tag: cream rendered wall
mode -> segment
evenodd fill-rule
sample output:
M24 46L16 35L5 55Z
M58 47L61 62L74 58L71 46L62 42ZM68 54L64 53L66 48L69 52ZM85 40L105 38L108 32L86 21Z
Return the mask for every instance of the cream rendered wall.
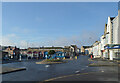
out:
M104 47L107 43L106 40L107 39L103 37L106 35L102 35L100 39L101 43L101 45L100 49L104 51L104 49L105 51ZM103 52L103 53L102 55L102 51L100 56L103 58L106 58L105 52Z
M118 16L115 17L113 21L113 44L120 44L120 10L118 10ZM110 60L114 60L112 59L117 57L113 54L115 53L113 49L111 50L110 51Z
M97 56L97 48L98 50L97 46L94 46L93 49L93 55L96 56Z
M120 32L118 28L118 16L116 16L112 22L113 22L113 44L119 44L119 36L120 38L119 33Z
M114 54L113 50L109 50L110 54L110 60L113 60L114 56Z
M104 40L102 35L100 39L101 43L101 50L105 50L104 49L105 44L104 46Z
M118 42L120 45L120 3L119 1L119 5L118 16Z
M84 52L85 52L85 50L83 46L81 46L81 53Z
M93 51L92 48L93 47L89 48L89 53L90 55Z
M107 30L108 35L107 33L106 36L106 44L111 44L111 39L112 33L111 32L112 26L111 22L110 17L108 17Z
M101 42L99 42L98 47L98 56L101 56Z
M93 44L93 52L94 58L95 58L100 55L100 47L98 46L100 46L99 42L97 42Z

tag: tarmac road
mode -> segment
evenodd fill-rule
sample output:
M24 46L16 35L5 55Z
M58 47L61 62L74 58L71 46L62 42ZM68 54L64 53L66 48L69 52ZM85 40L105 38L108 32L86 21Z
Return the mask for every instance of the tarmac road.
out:
M88 61L89 56L78 56L80 57L76 60L68 60L67 59L68 63L56 64L47 65L43 64L36 64L34 63L38 61L34 61L36 60L30 61L20 62L4 64L3 65L15 67L15 66L20 67L26 67L27 69L28 70L16 72L5 74L2 75L2 80L5 81L27 81L25 82L30 81L28 82L33 81L31 82L38 81L47 81L45 80L49 81L49 79L58 78L59 76L59 79L51 80L54 81L87 81L85 80L90 81L105 81L103 80L112 81L118 81L118 68L117 66L111 67L88 67L89 64L93 62ZM88 73L85 75L80 75L83 73ZM68 77L70 76L68 75L74 75L72 76ZM64 76L69 76L67 77Z

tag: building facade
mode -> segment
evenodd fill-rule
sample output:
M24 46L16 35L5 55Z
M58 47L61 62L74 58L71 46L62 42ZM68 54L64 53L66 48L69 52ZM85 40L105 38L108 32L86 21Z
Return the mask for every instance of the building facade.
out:
M108 17L108 23L106 37L106 43L104 47L105 47L105 52L106 58L110 59L111 60L116 59L120 57L120 47L119 49L120 45L120 33L119 20L119 16L115 16L117 17Z
M51 50L54 50L56 52L64 52L64 48L60 47L33 47L35 48L29 47L27 50L27 56L32 57L38 57L42 58L46 56L47 55L48 57L49 54L47 53Z
M84 55L85 54L85 50L84 46L81 46L81 54Z
M15 47L9 46L2 46L2 50L5 52L8 52L8 57L12 59L13 57L14 59L14 51Z
M89 55L93 53L93 51L92 46L81 46L81 54L84 55Z
M93 49L92 47L93 51L93 55L95 59L96 58L100 57L101 51L100 52L101 48L101 44L100 41L96 41L93 45Z
M16 47L12 46L2 46L2 50L3 52L7 52L8 54L8 56L7 54L8 58L13 59L19 59L20 51L20 49L15 46Z
M27 56L30 57L38 57L42 58L46 56L49 56L49 53L47 53L51 50L53 50L58 54L59 54L63 56L75 56L77 53L77 46L75 45L69 45L71 46L59 47L37 47L31 48L30 46L27 50Z
M119 22L120 18L120 10L118 10L118 16L114 17L108 17L108 21L106 25L105 23L104 36L103 34L100 38L100 42L95 42L93 45L93 55L96 56L100 56L101 58L105 58L110 60L119 59L120 59L120 20Z

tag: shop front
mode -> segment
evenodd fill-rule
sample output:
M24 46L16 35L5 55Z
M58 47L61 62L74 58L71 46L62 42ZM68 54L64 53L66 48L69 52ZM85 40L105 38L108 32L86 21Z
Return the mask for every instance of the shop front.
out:
M120 44L108 44L110 45L106 45L105 48L108 52L106 52L109 57L110 60L116 60L120 59Z

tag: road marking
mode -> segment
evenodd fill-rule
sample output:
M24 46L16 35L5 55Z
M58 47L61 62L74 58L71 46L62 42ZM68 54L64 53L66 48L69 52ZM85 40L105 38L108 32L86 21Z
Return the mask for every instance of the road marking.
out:
M80 73L80 71L75 71L75 73Z
M57 79L62 78L64 77L57 77Z
M72 76L74 75L66 75L68 76L64 76L53 78L46 80L43 81L51 81L57 79L68 77Z
M45 65L45 67L50 67L50 65Z
M103 70L100 72L105 72Z
M91 72L87 73L75 74L63 76L58 77L49 79L48 80L44 80L44 82L50 81L63 78L69 77L77 75L77 76L80 75L86 75L90 73L94 73L95 72Z

